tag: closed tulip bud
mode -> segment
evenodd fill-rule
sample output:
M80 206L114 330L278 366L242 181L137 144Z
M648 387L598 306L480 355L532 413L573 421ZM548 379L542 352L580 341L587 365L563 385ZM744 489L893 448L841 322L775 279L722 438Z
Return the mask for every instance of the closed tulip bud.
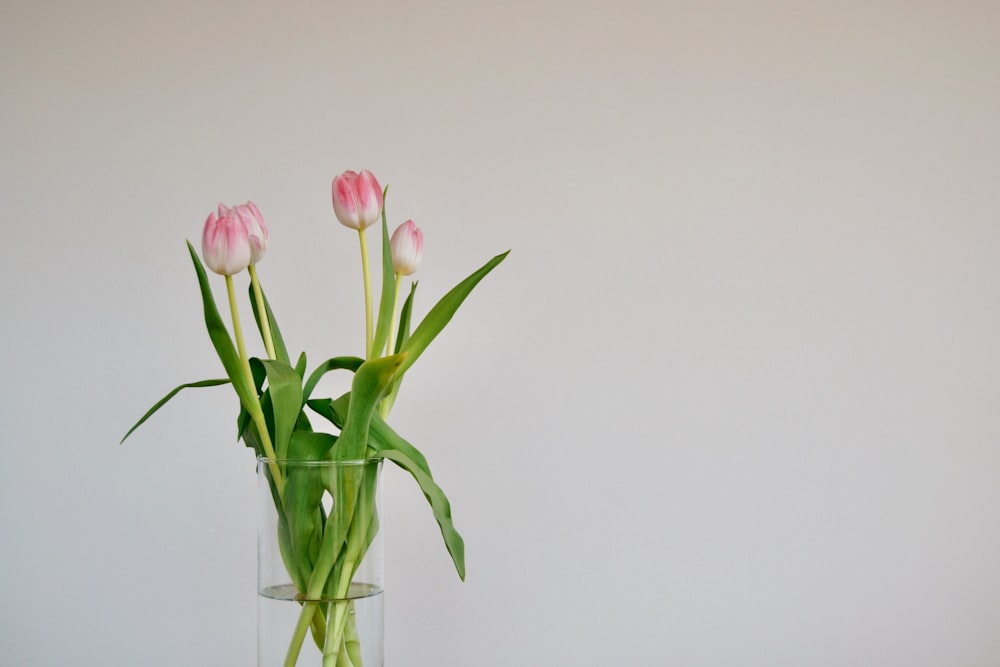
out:
M230 209L220 204L217 212L211 213L205 222L202 241L202 252L205 263L213 272L223 275L234 275L246 269L251 261L252 253L247 224Z
M268 231L260 211L252 201L248 201L246 204L237 206L232 209L233 213L238 216L247 228L251 251L251 264L256 264L261 261L267 249L268 237Z
M421 263L423 239L422 232L412 220L408 220L398 227L393 234L390 241L390 247L394 271L398 274L409 275L417 271Z
M353 171L346 171L333 179L332 194L334 210L337 218L343 225L353 229L362 230L375 223L380 217L383 205L383 192L374 175L366 169L359 174Z

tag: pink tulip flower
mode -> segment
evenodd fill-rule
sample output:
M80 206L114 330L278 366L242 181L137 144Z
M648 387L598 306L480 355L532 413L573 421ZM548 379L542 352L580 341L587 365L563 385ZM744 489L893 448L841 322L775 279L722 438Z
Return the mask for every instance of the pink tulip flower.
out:
M239 217L247 227L251 250L251 264L258 264L262 259L267 249L268 237L268 230L259 209L251 200L246 203L232 208L233 213Z
M375 223L380 217L383 205L383 192L374 175L370 171L364 170L359 174L353 171L347 171L334 178L332 185L333 206L337 219L345 226L353 229L362 230Z
M205 222L202 241L202 252L205 263L213 272L223 275L234 275L244 270L251 263L252 251L248 224L244 220L244 216L234 212L234 210L220 204L217 211L210 214Z
M407 220L395 230L390 241L390 247L394 270L397 274L409 275L417 271L420 265L422 256L423 237L422 232L411 220Z

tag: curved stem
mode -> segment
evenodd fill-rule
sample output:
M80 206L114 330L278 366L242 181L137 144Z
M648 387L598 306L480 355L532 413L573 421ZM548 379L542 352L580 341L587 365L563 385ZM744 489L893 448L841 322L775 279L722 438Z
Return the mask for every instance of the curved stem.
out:
M361 250L365 300L366 348L366 359L372 358L373 334L373 319L372 296L370 272L368 252L365 230L365 228L358 229Z

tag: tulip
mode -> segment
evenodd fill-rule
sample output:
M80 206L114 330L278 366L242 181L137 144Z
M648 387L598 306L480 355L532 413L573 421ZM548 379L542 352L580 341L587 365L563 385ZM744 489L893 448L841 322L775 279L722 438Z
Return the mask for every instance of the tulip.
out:
M202 241L202 252L205 263L212 271L218 274L229 276L242 272L251 262L253 254L247 223L230 209L220 204L217 212L212 212L205 222Z
M353 171L346 171L334 178L332 185L332 197L335 214L341 224L358 231L362 261L362 271L364 280L366 340L366 358L371 358L373 342L373 319L371 282L365 229L376 222L382 213L383 203L383 191L372 173L363 169L360 174Z
M334 209L337 219L345 226L360 231L375 223L380 217L383 204L383 192L376 178L370 171L363 170L360 174L353 171L347 171L334 178L332 185L332 196Z
M391 238L390 245L394 271L401 275L410 275L417 271L421 263L423 239L422 231L416 226L412 220L407 220L395 230Z
M247 227L251 250L251 265L259 263L262 259L267 249L268 237L268 230L259 209L251 200L245 204L237 206L231 210L240 218Z

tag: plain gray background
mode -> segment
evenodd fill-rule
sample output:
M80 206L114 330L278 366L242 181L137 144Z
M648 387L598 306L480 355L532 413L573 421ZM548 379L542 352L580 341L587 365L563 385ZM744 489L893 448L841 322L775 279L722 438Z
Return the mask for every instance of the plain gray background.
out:
M121 447L116 443L135 418L175 384L221 374L205 332L184 239L198 240L203 220L217 202L257 201L271 228L271 247L259 270L293 349L307 349L313 362L362 347L362 305L355 235L334 222L329 179L344 169L370 168L388 186L391 225L413 217L426 234L418 313L494 253L513 248L410 374L393 416L396 427L427 453L467 542L469 580L458 582L418 487L396 470L387 471L387 664L396 667L675 665L689 666L1000 665L1000 27L996 2L554 2L4 1L0 8L0 163L3 463L0 467L0 660L6 665L249 665L255 650L255 479L250 452L234 442L235 399L226 388L184 394Z

